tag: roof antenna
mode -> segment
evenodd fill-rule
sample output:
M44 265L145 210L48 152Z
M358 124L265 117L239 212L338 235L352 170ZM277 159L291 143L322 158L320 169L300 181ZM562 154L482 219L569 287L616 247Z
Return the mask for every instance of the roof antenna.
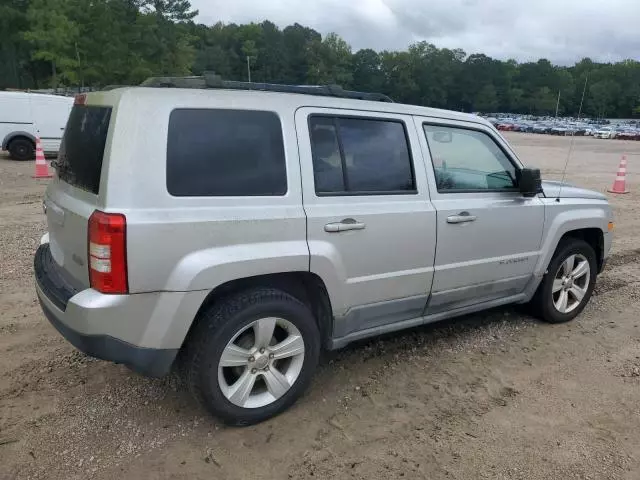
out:
M574 145L575 131L572 131L571 140L569 149L567 157L563 171L562 178L556 199L556 202L560 202L560 198L563 184L565 179L568 164L572 151ZM580 118L583 106L586 90L588 79L588 74L587 72L583 89L581 101L580 105L577 119L580 120Z

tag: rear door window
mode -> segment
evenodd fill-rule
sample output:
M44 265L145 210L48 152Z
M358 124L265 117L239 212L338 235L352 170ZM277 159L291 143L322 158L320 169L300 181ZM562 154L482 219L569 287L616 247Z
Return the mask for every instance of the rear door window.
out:
M394 120L344 117L333 117L314 115L309 118L309 125L313 160L315 187L317 195L352 195L416 193L415 181L411 156L404 124L403 122Z
M112 108L111 107L79 105L75 105L71 111L62 141L58 158L55 164L59 178L67 183L98 195L103 159Z
M170 114L167 150L167 191L174 196L281 196L287 193L287 178L282 129L279 118L274 112L219 109L176 109Z

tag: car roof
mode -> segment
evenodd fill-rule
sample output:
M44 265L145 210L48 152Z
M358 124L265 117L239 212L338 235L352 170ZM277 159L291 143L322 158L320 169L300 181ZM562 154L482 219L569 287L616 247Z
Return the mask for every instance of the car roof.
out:
M65 101L72 102L74 97L69 97L65 96L34 92L16 91L0 91L0 96L7 97L17 98L21 97L42 98L47 98L64 99Z
M281 106L295 109L305 107L314 107L339 109L422 116L440 119L463 121L477 123L484 125L491 125L488 121L476 115L448 110L391 102L384 102L327 96L254 90L214 89L170 88L144 87L123 87L107 91L89 93L87 98L92 99L102 95L106 101L109 97L113 101L130 97L166 102L174 102L182 104L190 99L196 102L204 95L208 97L229 98L255 100L255 104L264 108Z

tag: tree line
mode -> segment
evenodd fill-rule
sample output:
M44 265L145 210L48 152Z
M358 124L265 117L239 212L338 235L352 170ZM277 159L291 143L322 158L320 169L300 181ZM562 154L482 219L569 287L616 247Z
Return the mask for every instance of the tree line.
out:
M587 87L583 113L590 116L628 118L640 115L640 61L630 60L614 63L598 63L586 58L571 66L558 66L545 59L525 63L495 59L480 53L469 54L460 49L439 48L426 42L418 42L401 51L353 50L344 40L334 33L323 36L315 30L295 23L282 29L269 21L241 25L220 23L210 26L194 23L197 13L187 0L3 0L0 6L0 88L42 88L70 86L134 85L152 75L198 75L205 71L214 71L225 79L247 80L250 72L252 81L294 84L337 84L349 89L385 93L396 101L464 111L505 112L553 114L557 105L560 115L577 115L586 79Z

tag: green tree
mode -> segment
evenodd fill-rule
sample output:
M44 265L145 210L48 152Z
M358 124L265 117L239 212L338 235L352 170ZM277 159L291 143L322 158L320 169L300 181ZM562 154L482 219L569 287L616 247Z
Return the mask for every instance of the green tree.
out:
M16 87L29 86L29 73L26 67L29 57L29 45L21 34L28 29L27 11L28 5L28 0L5 0L0 5L0 50L0 88L12 86Z
M383 92L391 96L394 100L406 103L410 103L419 96L420 90L412 71L412 60L411 55L407 52L394 52L384 51L381 55L381 61L383 70L385 74L385 87Z
M535 91L531 99L530 107L533 112L539 114L552 114L555 110L557 98L551 90L547 87L541 87Z
M286 83L297 84L301 84L308 83L308 74L310 70L312 60L308 54L311 48L311 45L321 41L321 36L317 31L300 25L296 24L287 27L283 30L284 50L287 66L286 71L284 76Z
M493 84L487 84L481 88L476 96L474 103L474 108L479 111L484 112L495 112L498 106L498 99L496 89Z
M76 83L78 79L78 68L79 64L75 50L79 34L78 25L68 17L68 3L64 0L32 0L27 12L27 20L30 28L24 33L24 38L34 46L31 55L32 59L49 62L51 66L51 84L55 87L61 82L71 84Z
M353 88L360 91L373 92L381 92L384 88L385 78L380 55L372 49L363 49L355 53L352 60L353 76Z
M314 41L309 44L308 54L311 60L307 77L310 84L336 84L346 88L350 88L353 78L351 59L352 55L350 46L344 40L334 33L330 33L321 41Z
M189 0L143 0L142 7L145 11L154 13L163 19L173 22L182 22L191 20L198 15L198 10L192 10Z
M273 22L265 21L260 24L261 33L260 40L257 45L258 50L255 63L256 79L260 81L276 83L285 83L287 65L285 51L284 34Z
M465 111L487 110L547 114L554 113L560 92L559 112L573 116L579 111L585 80L588 84L582 113L593 116L630 117L640 115L640 62L632 59L614 63L598 63L586 57L570 67L553 65L547 58L520 64L514 60L501 61L480 53L468 55L463 50L440 48L426 42L415 43L405 50L377 52L368 48L353 53L347 43L336 34L323 35L298 23L280 29L273 22L205 25L193 23L197 13L188 0L0 0L0 87L40 87L50 85L80 85L135 84L152 75L187 75L212 70L229 79L246 80L248 56L253 81L298 84L339 84L346 88L385 93L398 101Z
M524 101L524 90L520 88L511 88L508 93L508 101L506 110L513 112L521 112L526 111L526 105Z
M589 89L591 97L590 102L595 108L597 116L604 117L611 113L611 108L616 97L620 94L618 85L613 80L606 79L594 83Z

